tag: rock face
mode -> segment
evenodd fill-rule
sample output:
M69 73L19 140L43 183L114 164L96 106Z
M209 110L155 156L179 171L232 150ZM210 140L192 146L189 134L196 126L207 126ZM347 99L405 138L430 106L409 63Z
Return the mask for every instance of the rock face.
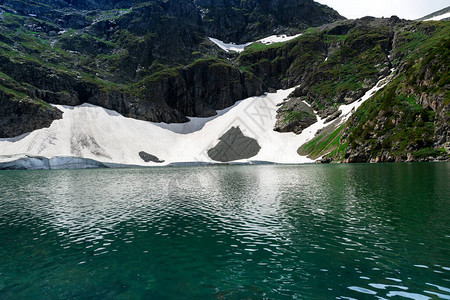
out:
M16 99L0 90L0 138L14 137L38 129L45 127L49 127L53 121L53 120L62 118L62 112L57 109L50 106L49 105L45 106L36 102L29 98L25 98L21 100Z
M244 43L274 34L297 33L309 27L313 27L343 19L338 13L327 7L319 4L311 0L272 0L264 1L252 0L248 1L236 0L227 1L217 0L194 0L195 5L201 9L203 26L207 35L229 42Z
M256 140L245 136L242 132L239 127L232 127L221 137L219 138L220 142L213 148L208 150L208 156L212 159L216 161L223 162L228 162L243 159L247 159L257 155L261 148Z
M168 74L166 73L158 74L145 80L142 86L144 97L148 101L159 103L167 103L168 106L185 115L195 117L206 117L215 115L217 110L223 109L232 105L238 100L252 96L262 94L264 90L262 82L250 73L242 72L228 64L214 59L208 60L199 60L187 67L180 69Z

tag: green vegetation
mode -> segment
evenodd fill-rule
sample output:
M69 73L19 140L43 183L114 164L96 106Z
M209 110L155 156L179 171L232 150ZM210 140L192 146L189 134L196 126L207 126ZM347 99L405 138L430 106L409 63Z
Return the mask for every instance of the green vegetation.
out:
M368 101L362 105L354 115L354 121L348 139L351 149L357 149L362 144L370 150L370 154L373 158L382 151L387 151L397 157L411 151L414 157L419 158L443 155L446 151L433 149L433 144L435 136L435 127L447 121L436 119L435 110L442 109L438 106L434 110L427 104L419 105L417 94L431 99L444 96L444 100L440 105L449 105L449 93L444 87L450 83L448 72L448 59L450 55L450 25L437 22L432 25L425 23L414 24L415 32L401 32L401 42L396 51L404 54L402 72L395 79Z
M297 152L301 155L308 155L309 158L315 159L321 156L325 155L332 158L336 160L343 160L345 152L348 144L345 142L341 143L341 138L343 133L346 128L346 124L344 124L335 129L329 128L324 129L323 132L310 141L301 146Z
M303 120L306 118L311 118L315 119L315 116L305 111L288 111L282 113L283 122L288 122L296 120Z
M285 43L282 43L264 44L260 42L256 42L251 44L245 48L245 54L249 54L254 52L263 51L273 48L277 48L282 45Z
M431 148L423 148L413 153L413 156L416 158L422 158L435 157L439 156L446 155L446 152L444 148L437 149Z
M21 100L27 97L27 95L23 93L16 90L11 89L6 87L0 83L0 91L4 92L5 94L14 98L14 99Z
M349 142L352 148L356 148L356 144L363 142L370 145L371 153L374 156L382 150L389 150L395 155L399 155L406 152L409 145L418 145L428 147L432 145L433 141L435 114L431 109L426 109L416 103L413 97L409 97L404 95L397 95L395 91L399 80L397 79L382 91L378 93L371 99L362 105L358 111L354 114L358 125L350 131ZM382 143L377 139L383 137Z

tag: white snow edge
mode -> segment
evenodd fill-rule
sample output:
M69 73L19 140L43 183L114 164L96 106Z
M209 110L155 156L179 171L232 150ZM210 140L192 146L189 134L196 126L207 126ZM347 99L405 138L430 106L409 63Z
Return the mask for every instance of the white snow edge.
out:
M448 18L450 18L450 12L446 12L448 13L445 13L441 15L435 16L425 20L423 21L438 21Z
M254 43L262 43L268 45L275 43L282 42L286 42L295 38L301 35L302 34L299 34L291 36L283 35L273 35L256 41L243 44L228 43L224 43L224 42L215 38L209 37L207 38L210 40L226 52L233 51L240 53L246 49L244 48Z

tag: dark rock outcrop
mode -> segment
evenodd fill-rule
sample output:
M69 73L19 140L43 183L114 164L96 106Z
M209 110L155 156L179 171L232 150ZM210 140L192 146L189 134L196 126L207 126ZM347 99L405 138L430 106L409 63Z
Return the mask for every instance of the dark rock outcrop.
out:
M283 103L283 105L277 111L277 120L274 129L275 131L284 132L293 132L299 135L304 129L318 121L313 110L309 106L305 104L301 98L292 98Z
M212 159L216 161L223 162L228 162L243 159L247 159L257 155L261 147L255 139L245 136L240 129L238 125L237 127L231 127L224 135L219 138L220 142L214 147L208 150L208 156Z
M223 109L232 105L237 101L252 96L262 94L264 90L262 82L250 73L242 72L228 64L217 60L200 60L184 68L176 70L168 74L164 73L157 76L153 76L144 81L142 85L143 91L143 99L157 103L167 103L168 106L182 113L187 116L200 117L208 117L216 114L215 110Z
M144 162L148 162L163 163L164 161L165 160L161 160L157 157L144 151L140 151L139 154L139 155Z
M54 120L62 118L62 112L58 109L45 104L34 101L28 97L19 100L10 95L0 90L0 138L6 138L18 136L40 128L49 127Z

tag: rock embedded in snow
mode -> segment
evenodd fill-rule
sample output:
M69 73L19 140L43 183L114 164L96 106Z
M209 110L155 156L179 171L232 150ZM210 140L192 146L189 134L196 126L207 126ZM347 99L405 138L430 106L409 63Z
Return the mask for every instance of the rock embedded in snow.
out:
M149 162L162 163L164 162L164 160L160 160L159 158L144 151L140 151L139 154L139 155L145 162Z
M339 117L342 113L342 111L340 110L335 111L333 114L332 114L327 117L325 123L328 123L334 120Z
M306 128L313 124L317 121L315 114L311 107L304 102L301 98L291 98L283 103L283 104L277 111L276 121L275 125L274 130L280 132L294 132L295 134L299 134Z
M232 127L223 135L219 138L220 142L214 147L208 150L208 156L212 159L216 161L223 162L229 162L243 159L247 159L253 157L258 154L261 148L257 141L255 139L245 136L240 129L238 125L237 127Z
M97 161L109 166L113 164L139 166L178 165L197 165L217 163L208 156L208 150L217 145L221 136L232 127L239 127L244 135L256 140L261 148L257 155L248 159L241 159L232 163L250 163L261 162L284 163L309 163L313 160L297 155L297 148L304 143L313 138L316 131L323 126L323 121L317 122L298 135L291 133L281 133L273 131L278 103L282 102L294 89L290 88L261 96L247 98L226 109L219 111L216 116L207 118L191 118L189 122L182 124L169 124L148 122L125 117L114 111L88 104L73 107L58 105L54 106L63 112L62 119L53 122L50 127L33 131L19 139L0 139L0 161L6 162L18 159L10 156L19 154L49 158L65 156L70 157L76 156ZM138 153L143 150L159 158L164 159L164 163L144 162ZM86 143L86 140L95 140L95 143Z

